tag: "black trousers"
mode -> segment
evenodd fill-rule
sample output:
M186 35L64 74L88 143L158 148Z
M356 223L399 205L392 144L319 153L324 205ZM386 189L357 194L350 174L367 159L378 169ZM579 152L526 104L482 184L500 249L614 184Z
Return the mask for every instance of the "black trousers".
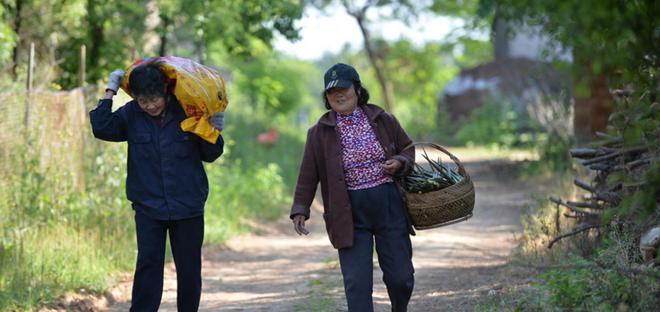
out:
M339 257L349 311L358 312L373 311L373 301L372 297L373 287L373 255L374 237L379 264L383 272L383 280L386 285L393 311L400 312L406 311L409 300L411 296L414 284L414 271L412 263L412 250L402 198L396 187L393 183L387 183L369 189L349 191L349 195L353 211L354 229L354 242L352 247L339 249Z
M201 276L201 250L204 232L204 220L203 216L180 220L169 221L155 220L137 211L135 216L138 252L137 263L134 278L130 311L158 311L162 297L166 236L168 231L177 274L177 309L181 312L197 311L200 300L202 283Z

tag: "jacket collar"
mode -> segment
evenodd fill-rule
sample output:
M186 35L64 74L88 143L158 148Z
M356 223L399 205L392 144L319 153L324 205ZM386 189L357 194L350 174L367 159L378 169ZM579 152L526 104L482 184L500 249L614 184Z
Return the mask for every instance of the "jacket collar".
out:
M378 106L373 104L367 104L365 105L359 105L363 110L367 116L371 124L375 120L379 117L379 115L385 111ZM322 115L318 122L328 126L335 127L337 121L336 115L336 111L330 110L323 115Z

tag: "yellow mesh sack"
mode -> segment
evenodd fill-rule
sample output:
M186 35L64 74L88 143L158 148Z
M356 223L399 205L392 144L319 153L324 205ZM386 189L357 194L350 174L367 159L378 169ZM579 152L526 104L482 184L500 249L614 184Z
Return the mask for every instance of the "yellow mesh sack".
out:
M215 144L220 134L219 130L214 128L207 119L215 113L225 111L228 104L224 80L220 74L212 68L200 64L188 59L174 56L147 58L134 62L126 71L120 87L127 93L132 96L129 86L129 79L131 71L140 64L153 62L157 63L168 80L168 85L184 110L187 117L180 125L183 131L195 133L203 139L211 143Z

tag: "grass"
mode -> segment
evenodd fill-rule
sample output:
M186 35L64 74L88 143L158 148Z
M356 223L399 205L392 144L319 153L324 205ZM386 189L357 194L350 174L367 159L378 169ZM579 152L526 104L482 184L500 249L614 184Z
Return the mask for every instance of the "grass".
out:
M575 225L573 220L561 217L562 209L547 201L548 193L543 196L536 194L537 204L526 208L522 216L524 231L517 251L510 265L518 275L524 275L524 282L509 284L496 293L480 299L475 310L480 311L652 311L659 305L660 284L658 280L660 273L659 269L644 269L634 262L641 258L638 244L631 233L623 231L613 231L601 234L601 243L593 246L593 237L581 235L563 240L551 249L547 248L549 240L568 231ZM570 194L573 175L568 173L555 177L562 182L551 191L555 194ZM525 274L526 268L533 268L535 272ZM643 269L645 273L634 273Z
M210 189L210 195L205 210L205 244L222 243L234 235L250 230L250 227L243 222L244 218L250 218L264 220L273 219L282 215L290 202L289 189L284 185L279 166L273 163L249 169L242 169L240 165L226 165L224 164L208 170Z

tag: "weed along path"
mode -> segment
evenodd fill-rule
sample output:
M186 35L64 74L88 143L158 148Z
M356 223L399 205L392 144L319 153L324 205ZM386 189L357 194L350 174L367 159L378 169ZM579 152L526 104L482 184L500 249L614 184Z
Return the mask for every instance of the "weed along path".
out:
M515 247L515 239L522 231L520 212L523 205L530 202L532 188L512 177L509 170L516 166L511 160L477 158L459 152L457 156L462 159L475 184L477 196L474 217L467 221L446 227L418 232L413 239L416 284L409 311L472 311L478 298L500 288L506 275L508 257ZM233 238L224 246L211 246L204 249L202 311L346 311L341 277L336 252L329 243L322 223L320 202L315 202L309 224L311 234L305 238L293 234L290 221L284 217L276 222L260 225L258 232ZM176 278L173 264L168 264L161 311L176 311ZM374 297L376 311L390 311L389 304L380 269L376 266L374 276ZM130 281L123 286L125 294L118 302L110 306L109 311L128 311L130 291Z

